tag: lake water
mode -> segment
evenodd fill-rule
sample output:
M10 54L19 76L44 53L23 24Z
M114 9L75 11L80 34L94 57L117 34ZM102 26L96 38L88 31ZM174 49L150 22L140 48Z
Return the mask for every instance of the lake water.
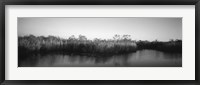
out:
M182 67L182 54L180 53L167 53L159 51L153 50L138 50L140 51L133 52L133 53L117 55L100 55L82 54L78 54L80 55L74 54L36 54L28 56L27 55L25 59L19 59L18 66L21 67Z

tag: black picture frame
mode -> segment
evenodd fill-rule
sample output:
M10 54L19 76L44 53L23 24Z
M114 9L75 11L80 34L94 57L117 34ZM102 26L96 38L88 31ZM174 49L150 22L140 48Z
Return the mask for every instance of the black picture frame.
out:
M200 63L199 52L200 44L199 46L200 36L200 8L200 0L1 0L0 3L0 52L0 81L1 85L112 85L161 85L199 85L200 83L200 74L199 76L200 68ZM6 46L5 39L5 5L195 5L195 80L5 80L5 53L5 44Z

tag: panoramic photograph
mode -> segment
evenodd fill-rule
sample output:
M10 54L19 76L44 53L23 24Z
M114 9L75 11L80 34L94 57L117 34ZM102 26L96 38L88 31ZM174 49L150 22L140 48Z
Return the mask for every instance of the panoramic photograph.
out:
M172 17L107 17L18 17L17 21L18 39L18 67L182 67L182 18Z

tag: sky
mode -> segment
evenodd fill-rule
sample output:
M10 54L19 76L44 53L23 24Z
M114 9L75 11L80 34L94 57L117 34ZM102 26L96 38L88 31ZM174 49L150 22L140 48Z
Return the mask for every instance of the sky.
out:
M170 18L142 17L106 17L97 17L99 18L91 17L73 17L56 18L38 17L19 17L18 20L18 36L24 36L32 34L32 35L39 36L47 36L52 35L57 36L63 38L67 38L71 36L71 35L75 35L76 39L79 35L83 35L85 36L89 39L99 38L104 39L113 39L114 34L123 35L131 35L131 39L134 40L146 40L151 41L155 40L162 41L168 41L171 39L182 39L182 18Z

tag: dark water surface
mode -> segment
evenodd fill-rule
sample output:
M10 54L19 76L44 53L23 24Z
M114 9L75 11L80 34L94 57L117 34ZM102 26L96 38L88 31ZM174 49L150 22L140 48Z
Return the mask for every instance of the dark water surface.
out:
M18 64L19 67L182 67L182 54L180 53L167 53L159 51L153 50L138 50L140 51L132 52L134 53L115 55L100 55L82 54L78 54L80 55L74 54L36 54L28 56L25 56L27 57L23 59L19 59Z

